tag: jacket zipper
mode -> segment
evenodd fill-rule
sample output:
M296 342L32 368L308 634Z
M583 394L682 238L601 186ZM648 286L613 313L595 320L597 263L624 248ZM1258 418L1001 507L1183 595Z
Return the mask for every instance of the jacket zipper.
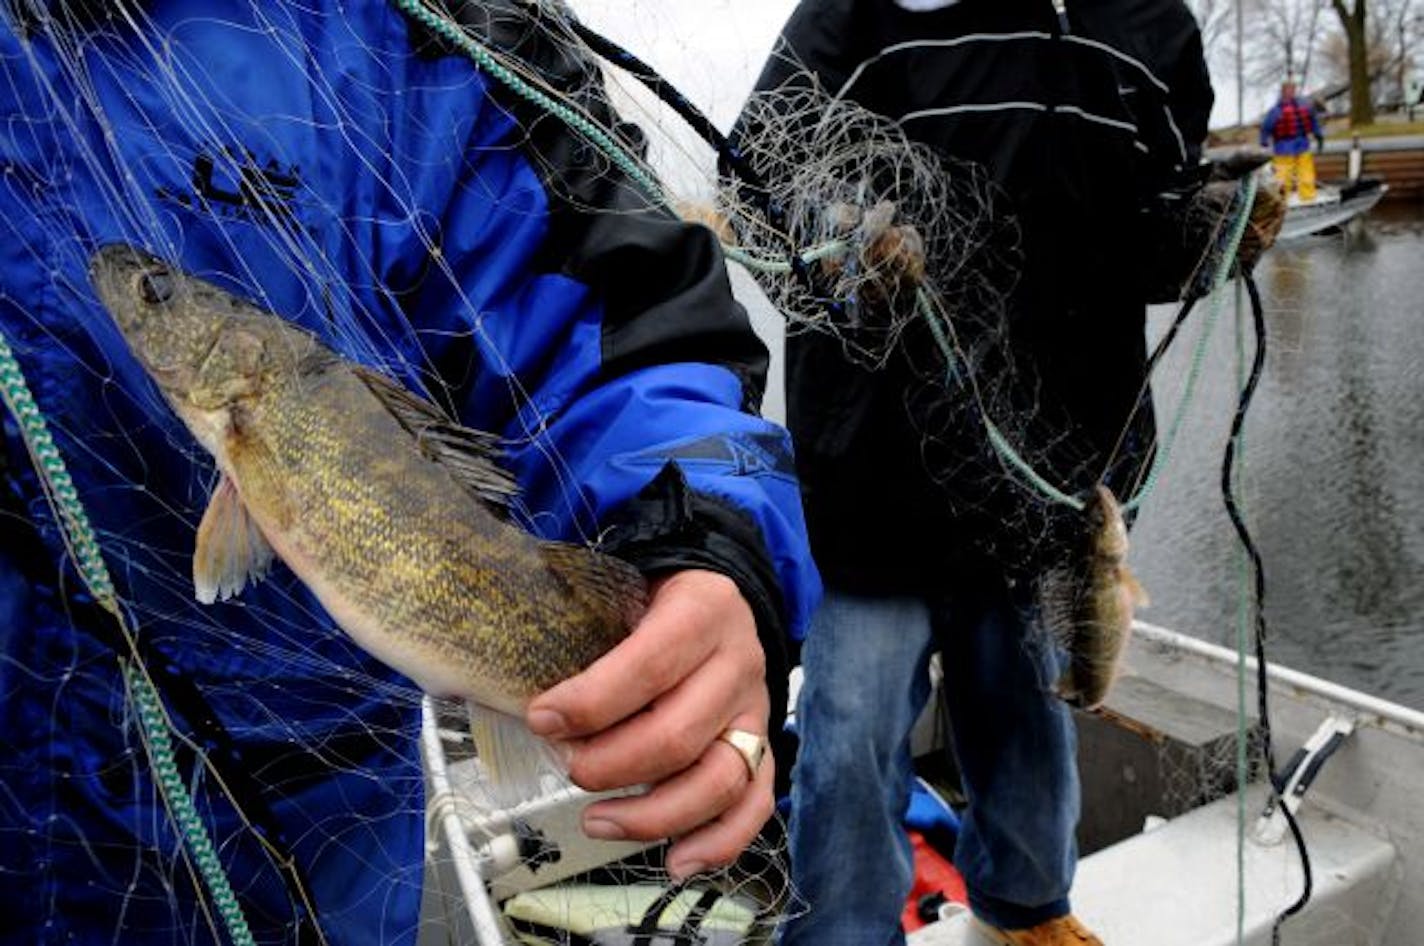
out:
M1052 5L1057 17L1060 33L1060 35L1067 35L1071 33L1071 28L1068 20L1066 6L1066 0L1051 0Z

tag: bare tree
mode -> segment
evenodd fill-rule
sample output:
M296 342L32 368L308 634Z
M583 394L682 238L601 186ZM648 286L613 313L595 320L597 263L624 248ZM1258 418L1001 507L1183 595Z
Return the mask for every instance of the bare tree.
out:
M1317 40L1317 31L1324 0L1251 0L1250 10L1251 30L1253 37L1251 55L1251 79L1268 84L1293 79L1304 89L1309 83L1312 56Z
M1234 28L1236 7L1238 0L1188 0L1188 5L1198 22L1206 57L1209 65L1225 66L1227 56L1234 51L1235 37Z
M1407 104L1407 78L1419 64L1419 51L1424 43L1424 9L1413 0L1384 0L1377 9L1378 16L1374 18L1380 24L1376 41L1380 46L1389 49L1388 78L1392 80L1388 98L1395 98L1402 105Z
M1404 101L1406 80L1412 70L1419 65L1424 48L1424 3L1419 0L1374 0L1367 24L1365 57L1370 85L1373 93L1372 101L1399 102ZM1347 36L1341 31L1327 36L1320 46L1319 52L1327 75L1342 91L1348 86L1353 89L1351 51Z
M1369 35L1367 31L1367 0L1352 0L1352 6L1347 7L1345 0L1330 0L1345 32L1348 50L1350 93L1350 125L1354 127L1370 124L1374 119L1371 73L1369 58Z

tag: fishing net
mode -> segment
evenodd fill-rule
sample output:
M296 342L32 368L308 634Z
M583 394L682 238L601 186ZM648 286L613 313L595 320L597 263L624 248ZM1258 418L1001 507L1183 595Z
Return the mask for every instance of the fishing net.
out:
M0 941L174 942L415 942L421 896L457 908L476 893L448 870L457 856L436 841L422 858L431 790L419 760L423 694L334 629L311 592L283 568L231 601L205 607L194 600L191 558L195 533L217 479L213 464L130 357L114 325L56 317L55 313L97 310L87 267L96 242L119 238L176 261L195 248L226 265L194 274L317 331L341 356L376 368L476 427L486 401L512 404L521 425L510 440L541 454L555 484L546 501L516 503L515 520L535 531L558 518L591 545L601 538L591 501L544 432L553 409L525 381L543 368L498 356L520 349L517 325L492 328L482 312L506 301L472 298L457 259L470 248L445 245L456 225L428 208L431 181L455 181L452 214L486 214L492 202L515 225L489 239L521 239L516 221L542 212L532 189L465 170L461 146L480 122L511 125L510 149L570 121L580 125L584 174L576 182L552 164L539 168L566 204L639 215L650 201L640 133L608 112L593 61L559 54L569 43L565 9L510 6L498 17L457 24L442 6L248 4L14 4L0 10L0 62L11 90L0 185L12 205L33 208L0 224L7 273L37 273L33 284L7 280L3 320L6 348L6 473L20 488L4 498L4 558L24 580L0 591L7 655L0 677L5 726L0 757L0 884L9 889ZM699 879L670 914L746 915L739 934L753 941L796 903L787 890L781 841L773 829L738 866ZM581 839L597 866L596 928L638 923L671 883L660 848L606 847ZM461 35L526 53L493 52L481 68L522 89L486 109ZM473 777L462 782L459 816L492 808ZM273 99L254 113L241 92L263 72ZM354 169L348 190L316 187L328 164ZM435 62L418 85L402 84L395 72L406 59ZM189 41L218 33L228 55L205 59ZM434 115L421 107L464 91L468 106ZM546 941L576 940L545 909ZM726 893L736 908L696 904L708 888ZM495 834L472 829L471 864ZM478 354L498 369L471 378ZM469 748L444 740L456 766ZM391 150L416 137L427 149ZM61 635L27 626L34 615ZM585 181L613 191L591 197Z
M420 27L380 5L211 4L175 15L168 5L14 2L4 5L0 65L25 108L6 117L6 146L23 157L4 164L0 187L35 211L0 223L6 266L46 274L22 297L0 298L7 343L20 366L46 363L33 411L6 414L7 465L31 502L5 496L5 551L30 578L0 598L93 634L83 647L37 639L13 648L0 676L0 705L30 708L5 716L15 750L0 758L0 787L25 784L46 809L21 813L0 793L0 848L17 882L63 869L83 872L89 922L118 942L228 942L234 905L244 908L259 942L462 941L470 897L489 880L506 903L518 899L526 942L632 942L649 911L677 922L719 911L740 941L767 941L778 920L803 909L787 879L784 845L775 823L739 864L678 890L661 864L661 848L602 847L577 838L577 800L514 817L493 814L457 708L438 706L330 627L311 592L282 570L230 602L207 608L192 600L191 543L216 479L212 464L130 359L112 325L48 321L45 313L93 302L86 269L95 234L74 208L102 206L110 229L176 259L197 242L232 264L201 276L316 329L344 356L379 368L450 412L478 421L480 396L518 404L522 436L557 471L557 504L516 506L523 525L559 517L592 544L600 529L571 465L547 444L550 408L523 380L530 365L507 363L495 378L471 379L468 366L508 341L485 319L447 240L455 226L423 206L422 183L455 167L474 112L425 115L412 103L451 86L481 96L464 59L512 90L497 117L529 141L556 125L576 129L578 167L616 193L593 195L554 163L539 170L566 203L638 215L649 201L707 221L727 246L736 288L775 351L787 334L823 337L868 371L900 371L931 479L982 484L979 501L1029 543L1050 536L1072 493L1102 477L1051 424L1012 345L1003 302L1015 284L1018 240L984 171L912 143L893 125L804 81L751 98L740 149L758 182L738 178L685 122L617 62L599 61L562 3L511 3L515 16L454 19L443 4L418 4ZM583 20L635 49L725 131L737 116L791 3L618 4L574 3ZM1238 750L1225 742L1160 760L1166 795L1193 805L1230 781ZM390 32L420 31L424 54L450 63L426 88L365 83L369 62L391 63ZM29 914L0 917L0 939L62 936L69 920L41 882ZM159 90L165 146L134 154L125 144L154 114L113 93L130 85ZM233 92L262 68L290 77L289 99L253 115ZM362 167L359 199L340 203L308 186L325 162ZM184 37L219 24L248 66L235 69L194 56ZM445 146L386 154L392 122L449 127ZM472 209L497 194L534 216L536 203L477 176L462 183ZM338 153L284 151L277 131L305 123ZM56 453L91 491L77 497L51 476L39 481L23 443L47 472ZM101 827L69 815L115 798L138 800ZM239 720L261 756L235 755L220 719ZM103 499L87 545L73 509ZM457 851L441 825L448 813L472 846ZM568 896L529 901L556 873ZM765 410L781 417L777 358ZM48 733L78 734L77 749L56 751ZM391 268L384 253L425 260L417 270ZM1225 208L1198 221L1215 233L1228 222ZM32 437L37 411L58 449ZM447 770L448 785L431 786L432 757ZM96 560L108 569L117 598L104 595ZM70 544L76 560L55 566L53 550ZM32 590L59 586L63 596L36 602ZM1033 471L1053 468L1057 483L1035 483Z
M746 187L731 186L721 191L718 211L732 222L748 265L762 270L771 300L787 319L789 332L824 331L845 343L847 354L873 369L882 367L896 349L908 324L935 319L949 332L979 338L1002 337L1002 304L1009 266L993 254L1012 258L1011 228L1003 213L994 213L993 187L982 167L953 160L908 139L898 125L846 99L831 98L812 77L803 76L781 88L752 95L743 114L742 154L766 185L755 203L743 197ZM980 355L960 348L954 355L965 363L952 369L976 375ZM946 387L949 364L935 381ZM763 207L774 208L775 227Z

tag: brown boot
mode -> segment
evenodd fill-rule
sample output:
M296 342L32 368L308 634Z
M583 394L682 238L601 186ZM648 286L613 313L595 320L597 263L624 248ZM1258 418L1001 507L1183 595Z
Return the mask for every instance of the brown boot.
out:
M1104 946L1103 942L1071 914L1049 920L1030 928L1014 930L1001 930L982 921L976 921L981 932L996 946Z

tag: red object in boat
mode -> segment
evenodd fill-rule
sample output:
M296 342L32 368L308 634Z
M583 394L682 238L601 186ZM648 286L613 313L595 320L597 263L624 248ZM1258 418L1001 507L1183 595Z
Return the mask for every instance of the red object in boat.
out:
M921 904L937 894L950 901L967 905L967 892L963 879L952 863L937 851L919 832L911 830L908 834L912 847L914 862L914 878L902 915L902 925L907 933L927 925L927 920L921 916ZM932 912L928 921L933 921L934 916Z

